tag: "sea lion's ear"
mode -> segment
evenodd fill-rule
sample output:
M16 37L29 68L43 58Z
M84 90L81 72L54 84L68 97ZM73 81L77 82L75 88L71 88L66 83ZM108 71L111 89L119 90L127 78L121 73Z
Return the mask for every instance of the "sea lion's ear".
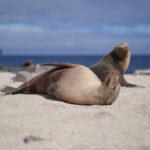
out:
M40 66L48 66L46 65L55 66L61 68L73 68L79 66L78 64L66 63L48 63L46 64L40 64Z

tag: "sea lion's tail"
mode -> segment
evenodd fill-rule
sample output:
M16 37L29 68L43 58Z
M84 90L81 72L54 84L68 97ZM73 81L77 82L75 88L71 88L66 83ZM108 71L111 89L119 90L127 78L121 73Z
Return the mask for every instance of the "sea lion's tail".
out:
M12 95L16 94L23 93L27 90L25 86L21 86L17 88L13 88L13 87L8 86L6 87L5 88L1 90L4 94L2 95Z

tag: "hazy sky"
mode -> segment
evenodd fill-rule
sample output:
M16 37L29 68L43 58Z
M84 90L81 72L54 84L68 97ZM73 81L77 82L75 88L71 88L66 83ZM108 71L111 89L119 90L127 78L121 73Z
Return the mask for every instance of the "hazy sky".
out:
M4 50L4 54L36 54L40 55L53 54L100 54L104 54L112 50L115 45L121 42L127 42L131 48L132 54L150 54L150 0L0 0L0 48Z

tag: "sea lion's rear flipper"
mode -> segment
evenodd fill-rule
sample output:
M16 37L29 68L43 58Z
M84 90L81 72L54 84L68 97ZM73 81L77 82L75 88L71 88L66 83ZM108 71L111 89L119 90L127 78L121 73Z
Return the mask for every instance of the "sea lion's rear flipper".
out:
M79 64L66 63L48 63L44 64L40 64L41 66L45 66L49 65L58 67L59 68L71 68L79 66L77 65Z
M120 75L120 78L119 78L121 86L128 87L142 87L144 86L140 86L135 84L128 83L125 79L123 75Z
M26 87L22 86L18 87L19 88L15 88L8 86L6 87L1 90L4 94L5 95L12 95L21 93L25 93L25 91L27 91Z

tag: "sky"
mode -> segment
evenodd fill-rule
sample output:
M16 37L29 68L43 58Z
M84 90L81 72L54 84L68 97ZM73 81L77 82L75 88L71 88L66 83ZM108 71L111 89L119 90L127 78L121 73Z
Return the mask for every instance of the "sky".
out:
M129 44L132 54L150 54L150 0L81 0L0 0L0 47L3 51L4 55L96 55L105 54L112 50L119 42L126 42Z

